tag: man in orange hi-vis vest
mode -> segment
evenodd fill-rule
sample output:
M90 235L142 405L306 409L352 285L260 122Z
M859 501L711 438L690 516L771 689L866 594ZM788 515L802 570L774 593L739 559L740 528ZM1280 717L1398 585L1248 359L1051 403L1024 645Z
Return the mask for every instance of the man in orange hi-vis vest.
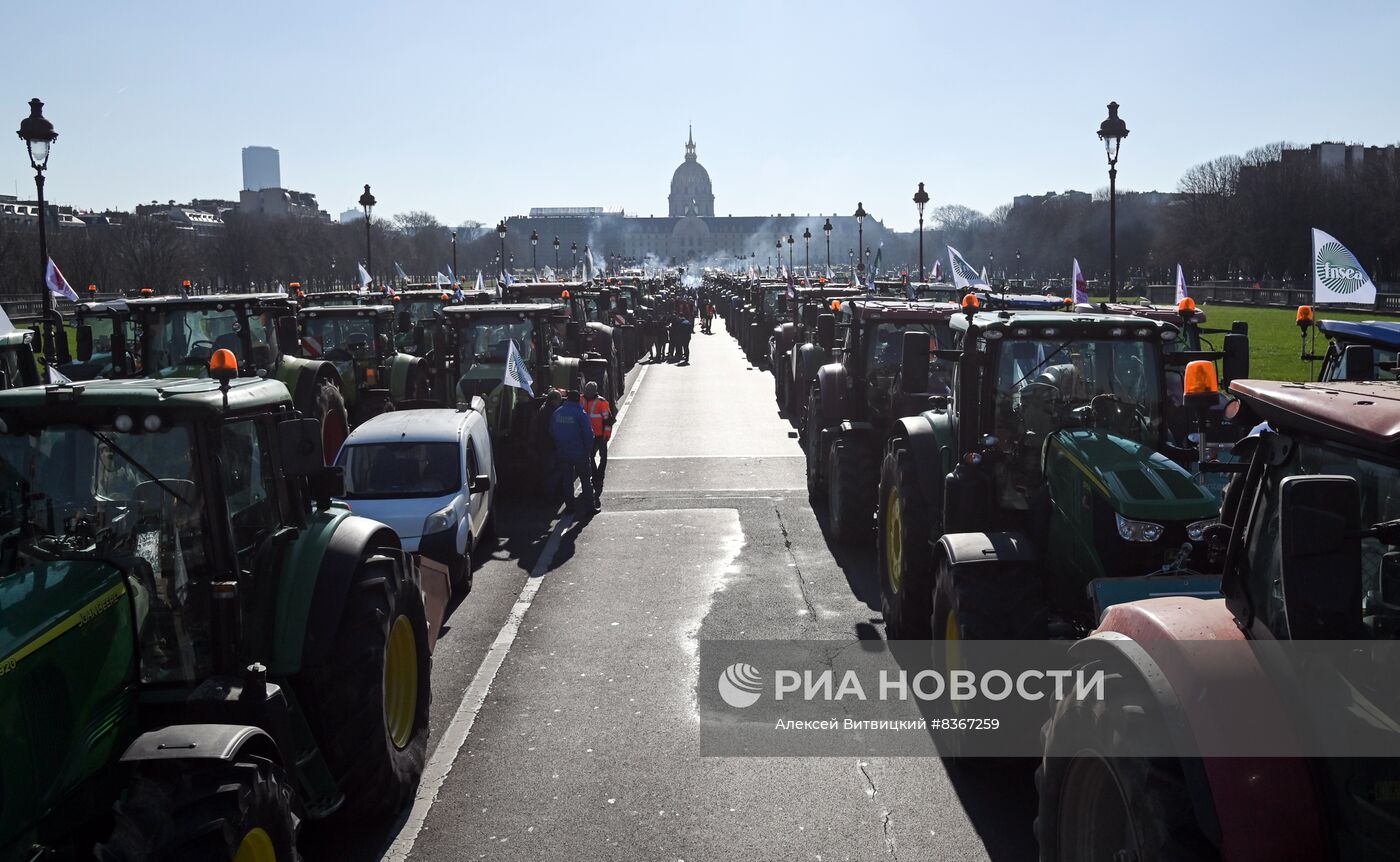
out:
M611 405L606 399L599 397L597 382L588 382L585 386L581 403L591 422L594 435L595 486L599 495L605 478L608 455L608 445L615 419Z

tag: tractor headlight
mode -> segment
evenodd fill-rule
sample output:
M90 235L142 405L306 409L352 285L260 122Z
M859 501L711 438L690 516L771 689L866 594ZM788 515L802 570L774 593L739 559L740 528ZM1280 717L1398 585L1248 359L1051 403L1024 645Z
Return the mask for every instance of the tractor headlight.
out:
M453 507L449 506L431 514L425 520L422 530L423 536L447 530L455 526L457 521L457 516Z
M1186 529L1188 539L1194 542L1199 542L1205 539L1207 529L1212 525L1218 523L1218 518L1212 518L1189 524Z
M1131 520L1115 513L1116 525L1120 537L1127 541L1148 543L1157 541L1161 538L1163 531L1162 525L1150 522Z

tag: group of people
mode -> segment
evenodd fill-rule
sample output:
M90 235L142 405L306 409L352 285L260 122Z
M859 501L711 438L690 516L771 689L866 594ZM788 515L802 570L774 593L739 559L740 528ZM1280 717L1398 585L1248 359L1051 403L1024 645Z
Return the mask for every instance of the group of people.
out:
M574 389L564 393L556 389L549 392L542 414L547 420L548 433L542 438L553 460L550 482L554 498L563 502L565 513L574 513L580 506L587 515L601 510L601 497L608 459L608 445L616 419L615 411L609 401L599 395L598 384L588 381L581 393ZM576 479L581 488L581 496L575 497L574 488Z
M650 362L690 362L690 344L697 316L701 322L701 331L709 335L714 315L714 305L708 301L698 302L692 296L674 300L674 310L668 315L657 316L644 323L643 337L650 346Z

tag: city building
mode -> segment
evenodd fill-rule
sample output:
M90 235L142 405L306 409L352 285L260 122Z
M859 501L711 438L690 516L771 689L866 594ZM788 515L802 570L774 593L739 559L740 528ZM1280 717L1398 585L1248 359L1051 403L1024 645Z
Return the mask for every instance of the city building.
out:
M529 235L537 231L541 241L536 253L542 266L553 262L553 238L558 237L561 244L560 264L572 264L571 244L590 249L600 263L619 255L624 262L669 265L696 262L712 265L748 264L762 267L788 263L789 249L794 265L802 267L805 257L804 230L811 232L810 252L813 269L826 266L826 238L822 228L828 217L832 225L831 258L832 266L844 266L853 258L860 230L853 216L831 214L740 216L715 214L715 197L709 172L699 163L692 131L686 142L683 162L672 173L665 216L639 215L593 207L534 207L528 215L507 218L507 253L515 256L517 269L530 263ZM864 224L865 247L874 250L891 235L880 221L868 216ZM795 240L790 250L785 240L790 235Z
M242 148L243 190L258 191L265 189L282 187L280 172L280 154L276 148L258 146L251 146Z
M38 201L22 200L13 195L0 195L0 218L10 222L28 225L37 225L40 211ZM61 228L86 227L86 223L75 212L71 206L61 206L45 202L48 213L48 226Z
M245 189L241 191L238 208L238 213L254 216L273 218L302 218L330 222L329 214L320 209L314 194L275 187L256 190Z
M351 208L342 212L339 217L339 223L343 224L347 224L362 220L364 216L363 210L358 208Z

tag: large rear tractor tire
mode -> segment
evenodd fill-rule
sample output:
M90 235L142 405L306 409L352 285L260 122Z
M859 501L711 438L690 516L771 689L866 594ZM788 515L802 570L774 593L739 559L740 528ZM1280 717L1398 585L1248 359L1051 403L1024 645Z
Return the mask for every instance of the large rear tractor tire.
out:
M430 661L427 644L427 626L421 592L391 557L375 555L362 560L355 574L327 663L303 672L299 696L328 766L345 796L345 803L338 813L348 818L392 816L412 800L425 763L430 699Z
M869 539L873 530L877 491L876 466L869 442L851 435L842 435L833 440L829 450L827 477L829 483L827 496L830 531L834 539L840 544L853 545Z
M349 432L348 414L343 396L337 387L328 380L319 384L314 405L314 417L321 421L324 459L327 465L333 464Z
M878 500L877 571L880 579L882 606L887 639L926 640L931 636L930 624L934 583L929 542L936 538L934 531L941 522L937 508L930 505L919 483L912 454L905 449L895 447L882 460Z
M1220 859L1220 852L1200 830L1180 760L1172 758L1131 756L1133 739L1161 740L1168 734L1154 700L1139 681L1108 670L1098 662L1090 662L1083 670L1105 669L1104 699L1092 701L1073 697L1061 700L1042 732L1045 754L1035 775L1039 799L1035 828L1042 862L1093 862L1131 859L1149 862Z
M180 761L147 765L137 772L125 797L116 807L111 838L95 850L99 862L282 862L300 860L296 847L299 824L292 786L279 767L264 759L250 756L233 763L214 760Z

